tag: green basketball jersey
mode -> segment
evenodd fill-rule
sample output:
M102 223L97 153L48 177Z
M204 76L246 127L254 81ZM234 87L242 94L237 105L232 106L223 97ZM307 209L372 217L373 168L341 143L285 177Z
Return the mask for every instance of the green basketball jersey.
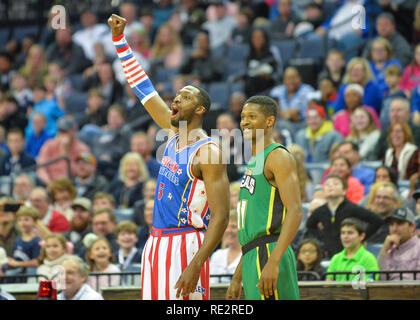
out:
M278 143L273 143L251 159L248 164L243 178L242 179L237 208L238 224L238 233L239 241L242 246L257 238L275 233L280 233L282 224L285 218L286 210L279 196L278 190L269 183L265 177L263 171L266 158L270 152L279 147L281 147L287 150L284 146Z

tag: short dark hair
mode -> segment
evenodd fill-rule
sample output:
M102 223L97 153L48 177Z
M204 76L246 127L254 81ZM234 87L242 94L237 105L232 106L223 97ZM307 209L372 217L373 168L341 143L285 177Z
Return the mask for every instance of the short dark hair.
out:
M344 226L352 226L356 229L359 234L366 233L366 229L367 229L366 223L357 218L351 217L345 219L341 222L340 229Z
M9 136L11 134L19 134L24 140L24 134L22 130L23 129L21 129L17 127L14 127L8 130L10 131L7 132L7 136Z
M351 145L353 151L359 152L359 147L355 142L348 140L344 140L346 141L342 141L339 145L340 148L343 145L347 145L347 144Z
M344 190L347 190L348 188L348 186L347 181L339 176L335 175L330 175L326 177L325 181L326 181L333 178L338 179L342 184Z
M247 100L246 100L245 104L252 103L259 105L263 112L266 118L270 116L275 116L273 117L277 118L279 108L277 102L273 99L267 96L260 96L256 95L251 97Z
M206 90L200 87L194 85L190 85L190 86L195 88L200 91L199 92L197 95L199 101L199 105L203 106L206 109L207 113L210 109L211 105L211 100L210 96Z

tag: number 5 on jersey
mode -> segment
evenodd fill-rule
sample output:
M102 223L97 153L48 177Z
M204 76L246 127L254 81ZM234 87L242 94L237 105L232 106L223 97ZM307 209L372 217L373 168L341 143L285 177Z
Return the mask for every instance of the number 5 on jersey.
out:
M242 200L238 202L237 207L237 220L238 230L242 229L246 226L244 225L245 221L246 211L247 204L247 200Z
M165 186L164 183L160 183L159 188L158 196L158 200L161 200L163 194L163 190Z

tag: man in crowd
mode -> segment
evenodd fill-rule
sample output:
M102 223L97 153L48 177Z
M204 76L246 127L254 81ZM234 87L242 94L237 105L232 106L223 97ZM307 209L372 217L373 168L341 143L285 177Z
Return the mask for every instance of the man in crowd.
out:
M378 262L381 270L393 271L404 270L420 270L420 239L415 234L415 214L408 208L397 208L387 219L389 226L389 234L386 238L378 258ZM391 280L414 280L414 274L406 273L402 274L402 279L398 273L389 274ZM386 278L386 276L382 274L381 278Z
M35 182L34 181L31 177L26 174L22 174L18 176L17 176L14 182L13 189L13 197L16 201L29 202L30 193L31 193L35 186Z

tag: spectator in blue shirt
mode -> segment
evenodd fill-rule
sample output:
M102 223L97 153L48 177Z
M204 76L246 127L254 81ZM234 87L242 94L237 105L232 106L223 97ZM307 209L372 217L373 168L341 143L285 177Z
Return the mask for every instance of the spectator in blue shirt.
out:
M33 133L28 136L26 141L25 150L31 156L36 159L40 150L42 146L45 142L54 137L47 133L45 129L47 123L44 115L40 112L33 114L31 121L33 129Z
M46 120L46 125L45 129L46 133L52 136L55 136L57 132L57 120L61 117L67 113L60 108L56 100L46 100L46 88L43 86L36 86L33 90L34 109L32 114L41 113L45 116ZM32 115L31 115L28 126L26 128L25 132L25 136L27 139L33 134L34 130L32 123Z
M359 163L360 157L358 147L356 143L349 141L344 141L340 143L340 144L337 150L339 156L342 156L348 159L352 167L352 172L351 176L357 178L364 186L364 192L365 196L369 191L370 187L374 182L375 178L375 171L372 169L364 166Z

